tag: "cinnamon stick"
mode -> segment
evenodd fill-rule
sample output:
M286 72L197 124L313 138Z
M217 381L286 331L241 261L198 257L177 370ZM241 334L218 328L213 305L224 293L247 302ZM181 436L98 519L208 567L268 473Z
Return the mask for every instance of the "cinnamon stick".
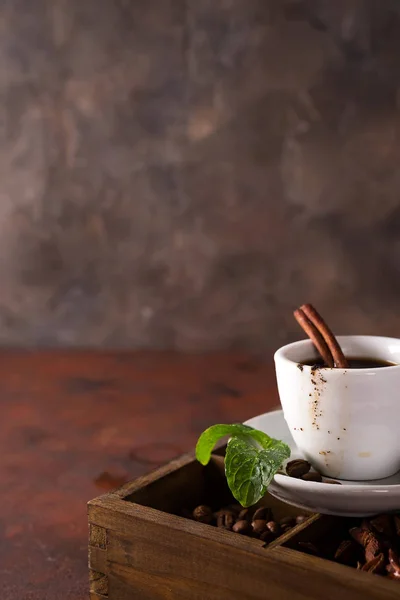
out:
M312 322L308 318L305 314L302 309L298 309L294 311L294 315L299 324L305 332L310 338L319 353L323 359L324 363L329 367L334 367L334 363L332 355L324 339L321 334Z
M321 356L328 366L334 366L338 368L348 368L349 365L337 340L328 326L321 316L311 304L303 304L294 314L296 319L313 342ZM323 354L315 341L315 331L310 329L309 322L315 328L323 340L327 348L331 358L331 364L328 363L326 356L326 348L323 346ZM304 315L308 322L304 319L302 315ZM320 340L318 339L318 343L320 346ZM312 336L309 334L311 330Z

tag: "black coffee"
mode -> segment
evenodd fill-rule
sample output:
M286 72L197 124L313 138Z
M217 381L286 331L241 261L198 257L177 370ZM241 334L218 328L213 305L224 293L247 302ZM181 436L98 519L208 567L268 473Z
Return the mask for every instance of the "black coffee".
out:
M396 363L380 359L375 358L353 357L346 357L349 364L349 368L357 369L361 369L386 367L397 366ZM322 359L310 359L308 360L302 361L302 364L310 366L323 367L324 363Z

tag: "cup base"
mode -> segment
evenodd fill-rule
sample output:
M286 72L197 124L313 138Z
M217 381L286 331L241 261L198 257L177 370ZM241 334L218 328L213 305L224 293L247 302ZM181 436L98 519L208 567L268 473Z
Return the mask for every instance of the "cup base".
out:
M323 476L335 480L360 482L364 482L368 483L381 480L386 479L395 475L400 471L400 465L395 466L391 465L390 468L385 468L385 470L377 470L369 471L362 469L343 469L338 473L337 471L333 472L316 466L314 468ZM313 461L308 459L313 466Z

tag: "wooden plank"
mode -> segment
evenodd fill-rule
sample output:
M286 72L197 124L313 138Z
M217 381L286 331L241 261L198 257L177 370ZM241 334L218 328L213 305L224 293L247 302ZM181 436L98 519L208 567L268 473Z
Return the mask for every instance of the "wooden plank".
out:
M341 600L386 600L398 600L400 592L400 587L398 583L385 579L373 574L367 573L327 560L305 554L288 548L278 547L268 553L268 561L277 561L277 571L276 576L282 581L282 589L286 590L291 599L310 598L310 600L321 600L321 598L333 598L337 597Z
M255 556L235 546L222 545L214 540L195 538L188 533L182 532L178 538L161 534L157 540L146 536L146 526L141 523L135 529L133 538L129 538L110 532L108 555L110 590L114 594L117 581L124 581L126 585L140 599L150 592L149 598L173 598L179 599L206 598L210 600L238 599L264 600L267 594L273 592L269 583L269 571L272 567L267 560L265 552Z
M296 540L301 541L305 536L308 540L308 530L321 529L321 522L322 518L320 514L316 514L310 516L307 520L302 523L297 525L270 543L268 547L268 551L272 549L290 542L293 537L296 537Z
M156 509L165 513L178 514L183 507L194 507L199 504L212 504L216 509L234 501L226 482L223 457L217 454L212 455L210 463L205 467L196 461L192 454L187 454L173 462L134 482L130 482L115 492L101 496L93 500L89 504L104 505L118 498L139 505ZM285 516L296 516L304 512L298 509L282 502L267 494L258 505L268 506L272 508L275 518L279 520ZM127 508L126 504L121 504L120 507Z
M88 550L88 556L89 568L104 574L108 573L107 572L107 550L103 549L89 545Z
M260 542L180 519L171 515L161 515L156 511L133 505L120 506L121 500L113 501L108 497L109 506L91 505L90 518L95 524L108 527L108 547L107 552L110 596L111 600L123 600L136 597L147 600L198 600L202 599L215 600L242 598L256 600L271 598L289 597L293 600L320 600L321 596L339 597L343 600L362 600L366 597L376 600L393 600L398 597L399 589L398 585L335 563L314 557L286 548L263 549Z
M116 495L121 498L126 498L139 490L140 490L149 486L158 480L165 478L170 474L171 474L185 466L194 462L195 460L193 452L183 455L158 468L147 474L127 483L111 494Z
M115 600L131 600L135 599L146 600L248 600L272 598L275 596L269 595L255 596L249 591L245 592L234 590L221 584L213 585L197 580L189 579L178 574L171 576L159 575L153 572L139 572L125 566L114 564L113 572L110 576L110 599Z
M179 511L182 507L195 506L200 503L204 502L206 486L205 475L212 468L212 464L205 468L199 463L192 459L187 463L161 477L155 475L151 483L142 486L126 497L126 499L142 505L158 509L158 510L169 513ZM215 488L215 497L217 497L220 489L226 481L220 476Z
M110 533L109 560L109 581L111 598L130 598L121 594L121 586L118 582L123 582L122 589L130 590L133 597L146 598L150 600L173 599L191 600L203 598L210 600L240 599L259 600L269 598L289 597L293 600L320 600L322 595L338 596L343 600L363 600L367 597L376 600L393 600L399 597L398 585L351 569L292 550L280 548L267 552L263 556L241 550L233 546L226 546L223 552L218 544L204 540L195 540L189 534L177 540L167 536L156 540L146 538L136 530L133 540Z
M248 538L214 527L206 525L174 515L163 513L157 510L122 500L117 497L109 495L98 500L91 500L88 505L89 522L108 529L108 537L111 532L118 533L122 535L128 534L137 537L137 527L146 527L146 536L152 539L157 539L159 535L168 536L179 541L181 533L190 535L194 538L201 538L219 543L221 552L227 544L246 550L250 547L255 551L259 551L264 556L263 542L259 540Z
M193 535L225 544L235 545L246 550L250 547L260 550L264 556L263 542L259 540L240 536L216 527L212 527L171 514L161 512L151 508L123 500L117 495L110 494L93 500L88 503L88 517L91 525L95 524L106 529L110 529L124 534L127 528L128 521L124 516L145 522L152 534L156 536L159 527L169 530L171 536L173 531L182 531L189 532ZM271 496L267 495L259 505L270 506L278 520L286 516L295 516L302 512L298 509L282 503ZM270 545L275 545L289 539L286 534ZM305 524L295 527L295 532L301 531ZM313 515L310 521L314 521L319 516Z
M210 499L210 490L212 486L212 496L214 502L222 501L228 497L231 502L231 494L227 486L223 466L223 458L214 454L210 463L205 468L196 460L193 453L188 453L178 458L166 465L120 488L115 494L121 498L166 512L178 512L182 507L194 506ZM225 449L226 443L217 444L217 448ZM218 464L222 459L222 470Z

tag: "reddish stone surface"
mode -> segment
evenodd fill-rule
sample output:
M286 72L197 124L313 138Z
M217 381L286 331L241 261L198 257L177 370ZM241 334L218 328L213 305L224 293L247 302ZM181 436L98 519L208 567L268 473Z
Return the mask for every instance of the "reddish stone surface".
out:
M0 579L2 600L83 600L88 598L86 502L127 479L132 479L192 448L199 433L211 423L239 421L272 408L278 403L272 362L237 354L218 354L198 356L169 353L95 352L4 352L0 354L0 477L1 499L0 522Z

